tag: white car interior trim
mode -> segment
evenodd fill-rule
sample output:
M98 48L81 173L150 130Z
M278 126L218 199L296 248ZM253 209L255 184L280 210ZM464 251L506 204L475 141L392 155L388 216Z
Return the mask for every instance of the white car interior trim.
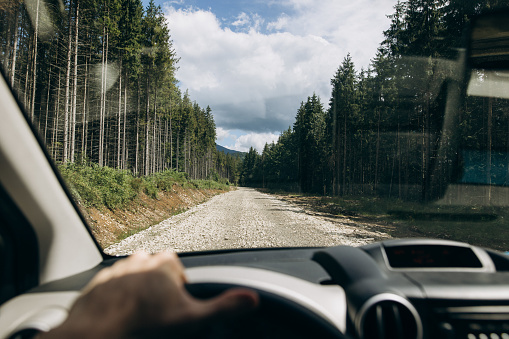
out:
M254 268L230 266L210 266L208 267L196 267L187 269L186 274L190 283L214 283L237 284L243 286L254 288L279 295L299 304L311 310L326 319L333 324L344 334L346 330L346 298L344 290L340 286L328 285L319 285L287 275L271 271Z
M65 320L69 309L81 292L72 292L62 292L40 293L27 294L14 298L3 305L0 309L0 338L7 338L11 335L23 329L36 329L46 331L59 325Z
M12 198L20 208L25 216L33 226L37 236L39 245L40 284L69 276L89 269L102 262L102 256L58 180L28 124L24 118L3 77L0 77L0 109L2 120L0 124L0 181Z

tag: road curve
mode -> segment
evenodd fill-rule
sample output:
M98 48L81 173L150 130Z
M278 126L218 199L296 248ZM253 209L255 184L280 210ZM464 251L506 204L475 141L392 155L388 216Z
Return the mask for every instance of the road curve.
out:
M112 255L131 254L136 251L143 250L152 253L167 250L181 252L236 248L297 247L347 245L359 246L381 238L388 238L388 234L371 231L360 225L343 218L325 218L313 215L297 205L279 200L273 196L248 188L238 188L237 190L215 196L208 201L123 240L107 248L105 252Z

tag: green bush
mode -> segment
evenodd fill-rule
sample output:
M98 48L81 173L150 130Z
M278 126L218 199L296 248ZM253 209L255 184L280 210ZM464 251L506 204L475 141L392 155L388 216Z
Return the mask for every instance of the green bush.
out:
M73 195L78 202L86 206L98 206L102 205L102 194L98 186L92 184L90 180L91 174L90 175L91 168L84 166L80 166L69 163L59 167L60 171L67 183Z
M109 208L113 208L122 207L135 198L140 191L136 186L135 178L127 170L118 170L107 167L101 167L95 164L88 165L84 164L67 163L59 166L62 175L66 180L73 194L79 202L86 206L94 206L98 207L105 206Z
M145 193L150 197L154 199L157 199L158 189L155 180L152 179L154 178L146 177L144 178L143 179L143 188Z
M132 178L134 179L130 182L132 189L136 192L141 192L143 188L144 182L142 178Z
M215 181L211 180L191 180L191 183L198 189L208 189L223 190L227 190L229 189L228 184Z
M87 207L94 206L99 208L103 206L111 209L124 207L140 193L144 192L151 198L156 199L160 191L171 192L173 185L178 185L185 188L200 189L208 189L227 190L229 183L227 179L220 178L215 172L211 177L218 180L189 180L187 173L179 172L172 170L168 170L143 177L134 177L130 171L114 169L109 167L101 167L94 163L88 164L84 161L77 163L66 163L59 166L62 175L67 182L73 196L83 205Z

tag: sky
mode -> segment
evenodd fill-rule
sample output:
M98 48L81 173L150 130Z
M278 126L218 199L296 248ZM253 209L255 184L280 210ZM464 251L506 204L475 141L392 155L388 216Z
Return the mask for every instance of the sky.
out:
M350 53L357 69L367 68L383 38L382 32L389 27L390 21L386 16L393 12L394 0L220 0L216 1L196 0L155 0L165 13L176 53L180 60L176 76L182 91L189 90L190 97L204 108L210 105L217 127L217 143L225 147L240 151L246 151L252 146L261 152L266 142L276 141L280 133L292 126L300 104L315 93L320 97L323 105L327 108L331 92L330 81L344 58ZM143 0L146 7L149 0Z

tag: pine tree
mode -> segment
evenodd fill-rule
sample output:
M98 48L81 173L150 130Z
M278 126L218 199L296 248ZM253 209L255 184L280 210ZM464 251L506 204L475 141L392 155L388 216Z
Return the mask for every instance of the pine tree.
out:
M355 119L358 112L358 108L356 100L356 74L353 62L349 53L337 71L335 77L330 81L333 88L329 111L329 119L332 123L331 140L332 138L332 152L334 156L333 191L336 194L345 194L347 181L347 168L348 160L347 153L351 146L349 142L351 128L349 128L351 121Z

